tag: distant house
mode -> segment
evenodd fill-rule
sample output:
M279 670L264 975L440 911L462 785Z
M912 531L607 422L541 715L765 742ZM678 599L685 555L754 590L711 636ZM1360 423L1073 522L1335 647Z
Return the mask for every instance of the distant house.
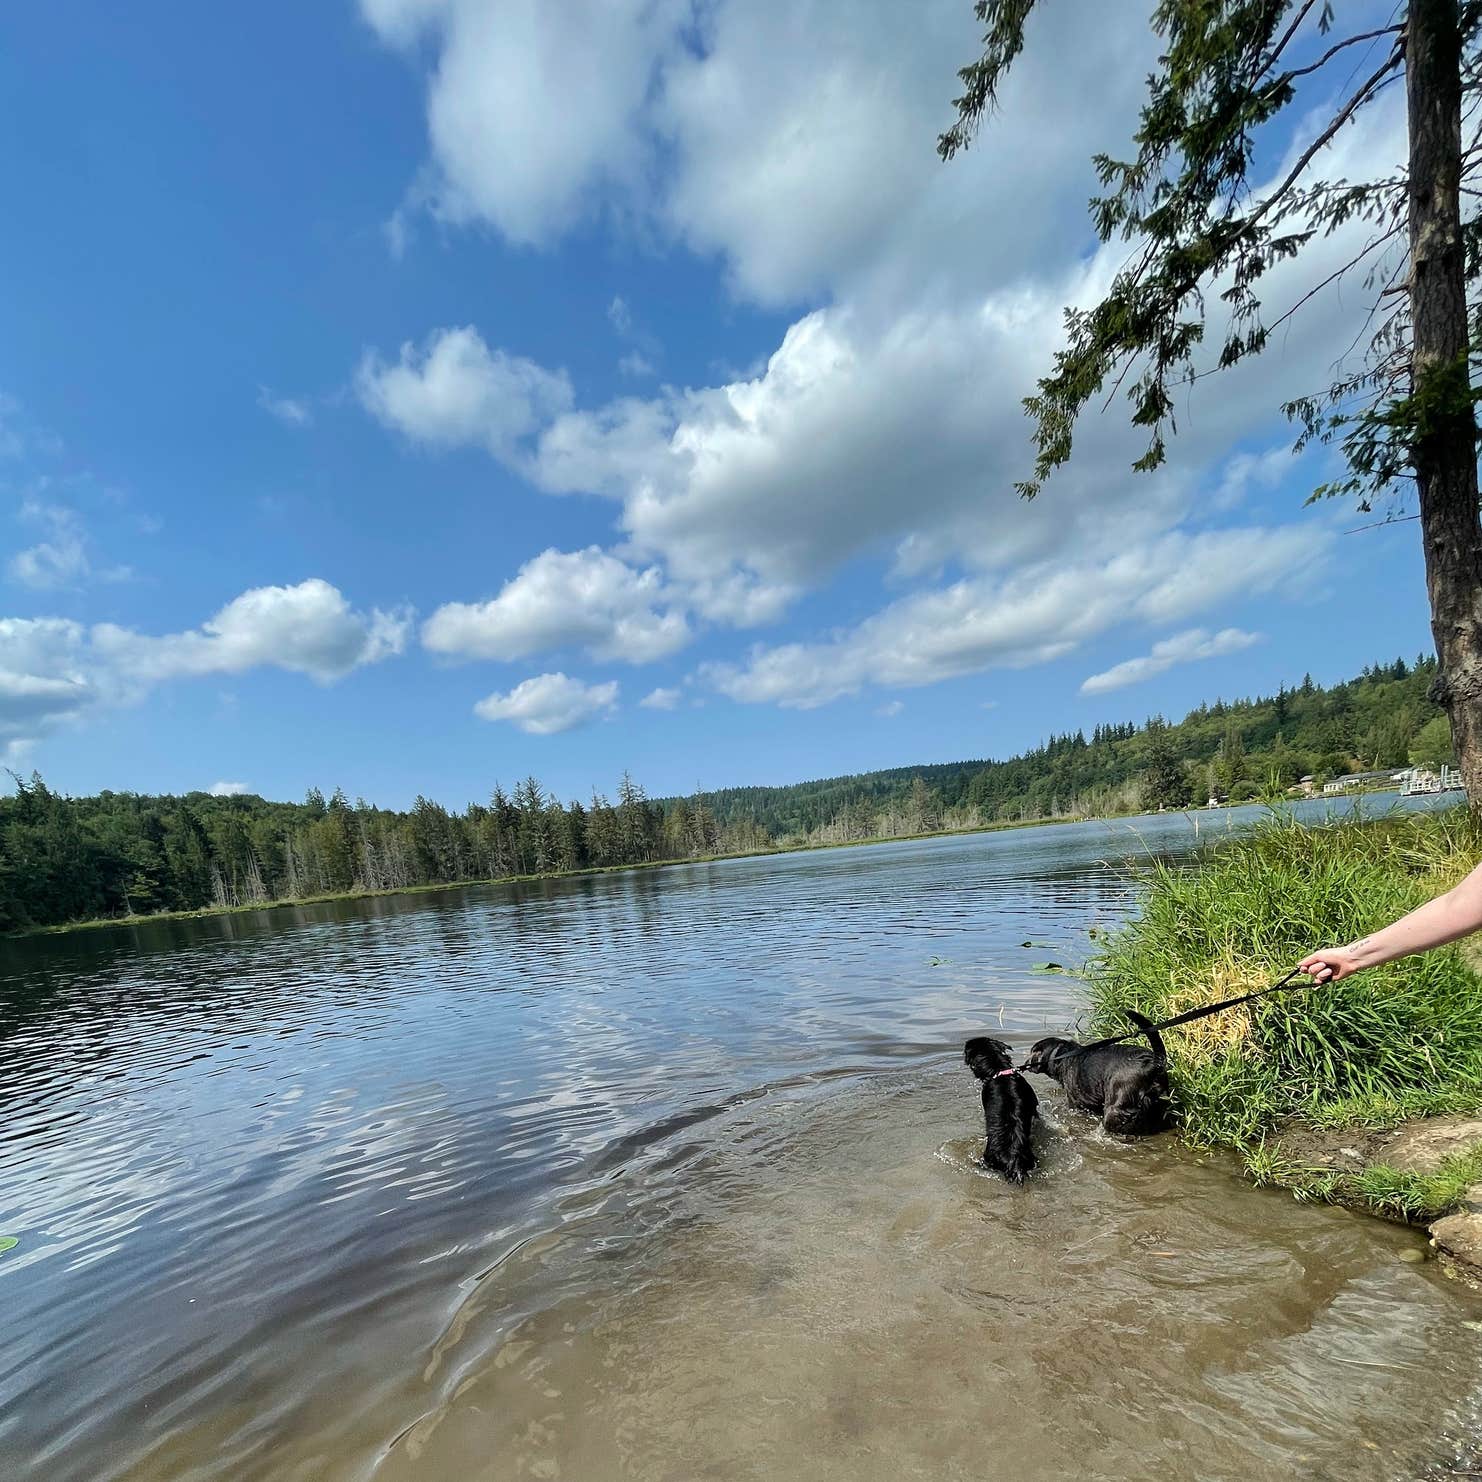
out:
M1402 793L1407 796L1435 794L1460 789L1462 785L1459 770L1443 764L1438 773L1427 768L1416 767L1408 769L1399 777Z
M1295 794L1306 799L1314 795L1316 782L1314 774L1307 774L1300 778L1298 782L1287 789L1288 793Z
M1382 769L1351 774L1335 779L1324 786L1323 791L1324 795L1334 795L1358 789L1369 789L1387 787L1403 778L1407 769Z

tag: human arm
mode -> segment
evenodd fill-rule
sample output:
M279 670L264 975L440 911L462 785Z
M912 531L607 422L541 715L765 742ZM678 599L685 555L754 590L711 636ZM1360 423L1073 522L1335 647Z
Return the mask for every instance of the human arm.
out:
M1317 983L1341 980L1355 972L1445 944L1482 929L1482 865L1478 866L1453 888L1382 929L1343 947L1321 949L1304 958L1298 966Z

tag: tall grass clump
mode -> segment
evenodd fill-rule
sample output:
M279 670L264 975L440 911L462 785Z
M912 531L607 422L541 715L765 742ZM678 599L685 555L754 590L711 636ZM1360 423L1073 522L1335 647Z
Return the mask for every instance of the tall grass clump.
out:
M1482 827L1464 810L1309 828L1279 814L1251 833L1223 842L1190 867L1157 866L1141 917L1110 939L1091 971L1094 1026L1100 1034L1125 1030L1124 1009L1134 1007L1157 1021L1199 1005L1270 986L1312 949L1353 941L1448 889L1482 857ZM1276 995L1169 1032L1170 1068L1186 1138L1196 1143L1256 1150L1269 1130L1295 1117L1320 1126L1387 1125L1413 1116L1482 1106L1482 982L1455 946L1372 969L1334 985Z

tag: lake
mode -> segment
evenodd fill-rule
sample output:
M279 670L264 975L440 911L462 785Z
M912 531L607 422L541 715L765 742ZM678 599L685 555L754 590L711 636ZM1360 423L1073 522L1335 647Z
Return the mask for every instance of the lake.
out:
M1013 1189L974 1169L982 1115L959 1053L966 1035L987 1031L1021 1044L1076 1020L1082 985L1036 965L1078 962L1134 909L1148 856L1185 854L1196 843L1189 819L1167 815L316 906L0 943L0 1232L21 1242L0 1260L0 1475L29 1482L283 1482L690 1479L1411 1478L1471 1451L1482 1362L1482 1301L1436 1274L1418 1233L1251 1188L1167 1138L1123 1145L1069 1111L1044 1082L1043 1173ZM1204 838L1256 814L1234 810L1201 817Z

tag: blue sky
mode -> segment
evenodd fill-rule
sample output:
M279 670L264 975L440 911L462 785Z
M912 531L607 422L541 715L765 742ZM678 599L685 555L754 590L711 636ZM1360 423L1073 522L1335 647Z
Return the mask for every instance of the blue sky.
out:
M65 2L0 17L0 163L9 207L0 263L0 748L65 790L181 791L225 782L290 799L314 785L401 806L420 791L458 806L532 771L564 797L610 787L625 767L656 793L1017 751L1052 733L1355 671L1375 658L1430 649L1416 526L1345 535L1363 516L1301 504L1323 466L1292 459L1278 401L1324 383L1365 312L1358 287L1315 303L1257 364L1195 388L1168 469L1150 478L1128 471L1140 447L1116 412L1084 428L1075 462L1029 507L1011 493L1030 455L1019 401L1058 343L1060 308L1103 285L1124 249L1097 249L1085 216L1091 151L1126 138L1154 44L1139 26L1110 27L1099 2L1046 7L996 123L951 167L933 154L959 66L976 52L971 6L661 0L392 0L241 7ZM1340 176L1400 153L1403 121L1393 97L1339 139L1323 167ZM1284 309L1348 242L1272 276L1266 301Z

